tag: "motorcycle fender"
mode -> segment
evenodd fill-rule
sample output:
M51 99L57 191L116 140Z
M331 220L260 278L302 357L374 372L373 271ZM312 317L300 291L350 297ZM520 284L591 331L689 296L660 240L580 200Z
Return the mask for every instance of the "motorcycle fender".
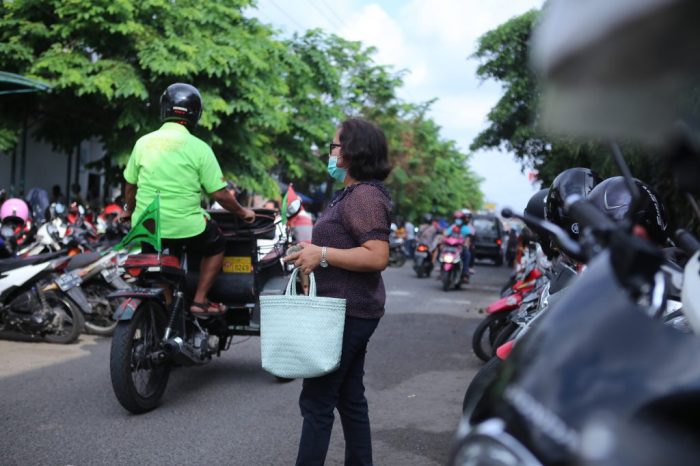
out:
M522 295L517 294L502 298L494 302L488 306L485 310L487 314L492 314L500 312L504 312L513 310L519 307L522 302Z
M453 268L453 264L445 264L443 265L443 269L445 272L449 272Z
M93 310L90 303L88 301L86 296L83 291L80 287L74 287L66 291L66 293L78 306L83 313L88 314L92 314Z
M119 306L114 313L113 318L116 321L122 321L131 320L136 310L142 301L142 299L131 297L122 302Z

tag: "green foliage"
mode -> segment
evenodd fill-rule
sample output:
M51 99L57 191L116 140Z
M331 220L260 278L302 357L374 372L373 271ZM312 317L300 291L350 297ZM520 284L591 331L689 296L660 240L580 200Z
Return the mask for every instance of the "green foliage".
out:
M553 137L542 133L537 127L539 91L536 78L530 70L528 60L530 35L539 15L539 11L534 10L511 19L481 37L474 57L480 61L477 74L482 80L491 79L498 81L503 87L503 95L488 114L489 126L472 141L471 149L495 148L512 152L524 168L535 168L544 186L548 186L563 169L579 166L592 168L604 178L620 175L612 159L610 147L594 142L584 142ZM622 144L626 160L634 176L652 185L660 194L676 225L696 227L698 223L691 219L691 210L685 198L673 187L669 170L658 157L654 157L647 149L631 144ZM695 109L700 109L698 94L688 104Z
M303 192L326 181L332 187L325 168L327 146L339 122L350 116L364 116L385 129L396 168L389 181L401 214L411 216L436 209L444 213L466 205L477 208L481 201L479 181L468 168L468 156L459 152L453 142L440 139L438 126L424 115L430 106L405 104L396 97L396 89L402 85L401 73L373 62L374 49L316 30L281 41L270 27L242 14L252 0L211 1L185 0L15 0L0 4L0 58L4 70L41 79L54 87L52 92L25 99L20 106L15 99L0 99L0 151L14 146L18 129L17 107L24 110L34 134L65 153L74 150L79 141L96 136L104 145L107 157L116 164L124 165L137 138L159 127L158 100L165 87L175 81L195 83L203 97L204 113L194 133L212 146L227 176L241 186L270 197L279 196L277 180L294 183Z

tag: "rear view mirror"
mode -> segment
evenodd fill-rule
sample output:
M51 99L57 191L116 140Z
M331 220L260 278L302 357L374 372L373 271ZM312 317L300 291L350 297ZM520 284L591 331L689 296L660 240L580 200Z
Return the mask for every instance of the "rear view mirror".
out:
M302 203L300 199L297 198L290 203L289 204L287 208L287 218L291 218L295 216L300 212L302 207Z

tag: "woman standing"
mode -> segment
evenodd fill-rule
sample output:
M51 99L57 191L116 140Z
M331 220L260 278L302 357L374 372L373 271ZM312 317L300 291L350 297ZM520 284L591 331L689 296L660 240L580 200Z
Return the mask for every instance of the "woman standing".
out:
M381 273L388 265L391 204L390 196L382 182L391 170L385 136L381 130L366 120L354 118L343 122L338 129L330 146L328 173L346 187L336 193L325 211L313 227L312 244L302 244L303 250L286 257L307 274L315 272L318 296L346 298L346 316L340 365L337 370L324 376L304 380L300 400L301 412L304 420L296 465L322 465L325 460L334 420L334 408L340 413L346 443L345 465L372 465L372 452L369 417L363 382L365 354L368 341L384 313L385 291Z

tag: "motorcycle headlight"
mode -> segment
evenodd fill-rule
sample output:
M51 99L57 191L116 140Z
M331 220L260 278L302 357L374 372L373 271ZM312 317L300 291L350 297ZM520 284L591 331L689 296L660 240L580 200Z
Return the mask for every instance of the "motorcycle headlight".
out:
M505 431L503 422L499 419L490 419L477 426L466 435L458 444L454 451L450 466L541 466L541 464L520 442Z
M14 236L14 230L11 226L7 225L6 226L2 226L2 228L0 228L0 235L1 235L6 238L10 238Z
M454 257L451 255L445 255L443 258L444 262L447 263L452 263L454 261Z

